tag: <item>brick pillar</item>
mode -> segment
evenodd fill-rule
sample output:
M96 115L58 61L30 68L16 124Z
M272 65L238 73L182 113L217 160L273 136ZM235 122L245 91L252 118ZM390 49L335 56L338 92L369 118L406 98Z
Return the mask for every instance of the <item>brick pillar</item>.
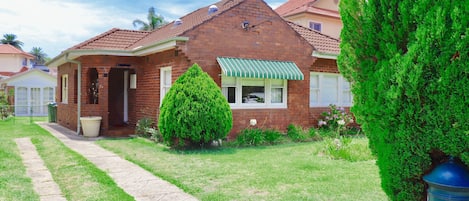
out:
M111 68L110 66L99 66L101 67L97 67L98 74L99 90L99 99L98 97L99 103L99 113L101 114L102 118L102 129L101 129L104 133L102 134L106 134L109 128L108 107L109 101L108 96L109 88L108 90L109 84L109 75Z

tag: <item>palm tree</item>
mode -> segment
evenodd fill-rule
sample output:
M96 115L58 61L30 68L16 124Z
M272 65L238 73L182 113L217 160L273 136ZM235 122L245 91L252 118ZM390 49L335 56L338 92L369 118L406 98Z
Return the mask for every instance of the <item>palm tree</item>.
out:
M3 36L4 38L0 40L1 43L4 44L9 44L21 50L22 50L21 46L23 45L23 42L22 42L18 40L17 41L17 36L14 34L4 34Z
M45 63L47 55L48 54L44 53L41 47L33 47L31 51L29 53L35 56L34 61L33 59L34 64L44 65L43 64Z
M149 31L155 30L156 29L168 23L168 22L164 20L164 17L160 15L155 13L155 9L154 7L150 7L148 11L148 17L147 15L148 23L145 22L139 19L137 19L133 21L133 26L136 27L140 27L140 30Z

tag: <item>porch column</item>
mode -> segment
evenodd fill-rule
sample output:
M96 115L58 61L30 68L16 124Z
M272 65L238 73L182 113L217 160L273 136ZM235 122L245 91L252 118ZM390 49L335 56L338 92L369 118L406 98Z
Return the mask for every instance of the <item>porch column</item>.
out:
M99 112L102 116L102 126L104 133L102 134L106 134L109 128L109 116L108 118L109 110L108 112L109 98L108 94L109 92L109 75L111 68L111 66L101 66L96 68L98 72L99 92L98 100L99 106Z

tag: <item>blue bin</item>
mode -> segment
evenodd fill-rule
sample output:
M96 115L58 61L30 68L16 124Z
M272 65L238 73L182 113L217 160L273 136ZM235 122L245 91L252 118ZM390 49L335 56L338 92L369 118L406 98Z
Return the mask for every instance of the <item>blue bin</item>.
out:
M457 162L451 157L450 160L438 166L430 173L424 176L423 180L428 183L429 187L427 191L427 201L469 201L469 171L467 167L461 163Z

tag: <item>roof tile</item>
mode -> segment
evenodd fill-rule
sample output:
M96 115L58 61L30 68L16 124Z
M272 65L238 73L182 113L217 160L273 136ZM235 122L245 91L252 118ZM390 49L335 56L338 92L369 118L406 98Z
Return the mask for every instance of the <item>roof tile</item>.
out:
M292 22L288 22L289 25L304 38L318 51L322 53L333 54L338 55L340 52L340 40L326 35L319 32L302 26L294 23Z
M95 49L118 50L128 49L127 48L151 33L152 32L144 31L127 30L114 28L99 35L81 43L70 48L74 50L83 49L91 50Z
M218 11L209 15L208 10L209 6L204 7L194 11L180 18L183 23L179 25L175 25L174 22L168 24L154 31L146 37L139 41L135 44L130 47L132 49L140 46L144 46L149 44L153 42L157 42L174 37L181 36L186 32L193 29L199 25L226 11L245 0L223 0L213 4L218 7Z
M20 54L28 58L33 59L34 57L35 56L31 54L23 51L9 44L0 44L0 54Z

